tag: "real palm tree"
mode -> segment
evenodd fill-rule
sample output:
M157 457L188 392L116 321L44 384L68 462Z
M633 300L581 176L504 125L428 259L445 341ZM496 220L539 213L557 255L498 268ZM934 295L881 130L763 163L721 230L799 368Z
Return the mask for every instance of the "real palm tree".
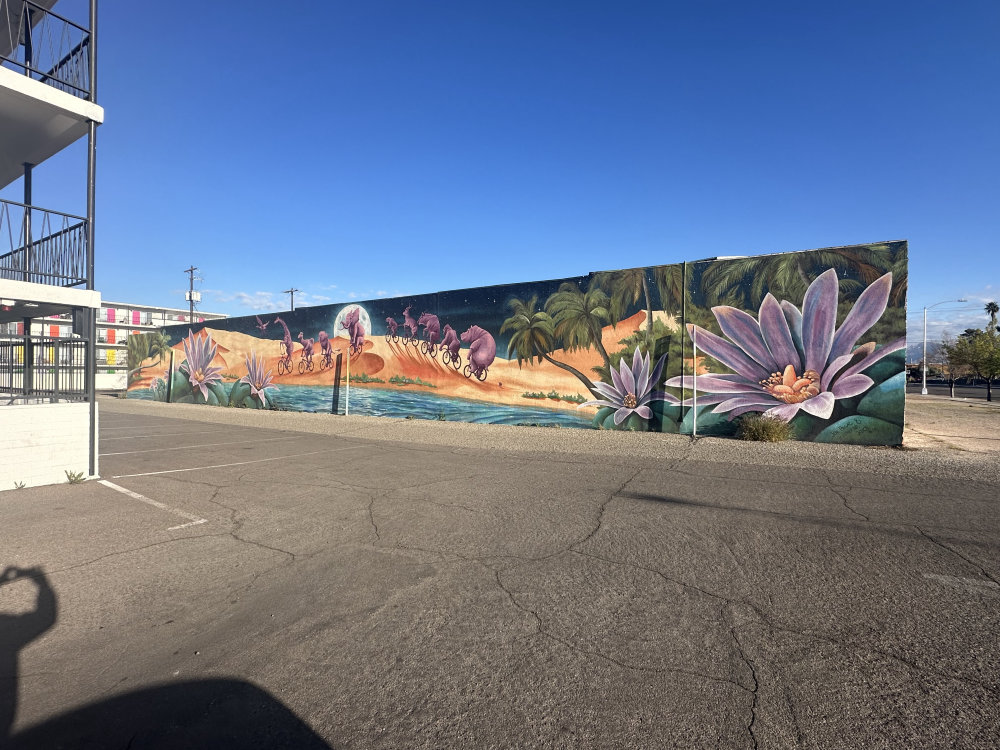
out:
M567 364L554 359L549 355L555 346L554 322L549 313L536 309L537 295L526 302L515 298L508 303L513 315L505 320L500 329L501 334L513 330L508 346L508 359L514 354L520 367L523 361L546 361L576 376L588 390L592 390L592 384L582 372Z
M610 302L609 309L612 325L615 325L625 317L628 309L643 299L645 304L646 322L646 343L648 351L651 343L652 329L652 308L647 268L636 268L617 271L595 273L593 284L610 292Z
M990 317L989 329L994 331L997 330L997 316L1000 309L996 301L990 301L985 306L984 310Z
M605 366L610 370L610 359L602 341L603 326L609 323L611 319L608 294L594 285L585 292L572 282L564 282L555 293L550 296L545 305L545 310L553 320L555 338L562 343L564 349L571 352L581 348L595 347L601 356Z

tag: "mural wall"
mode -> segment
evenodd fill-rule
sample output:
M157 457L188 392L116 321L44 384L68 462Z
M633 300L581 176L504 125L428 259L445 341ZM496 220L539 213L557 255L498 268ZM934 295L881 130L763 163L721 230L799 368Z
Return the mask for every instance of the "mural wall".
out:
M347 303L163 329L146 340L149 355L130 373L129 397L236 407L344 413L349 397L350 414L497 423L626 430L732 435L741 414L764 413L789 422L798 440L889 445L902 443L907 246L905 241L593 273L589 276Z

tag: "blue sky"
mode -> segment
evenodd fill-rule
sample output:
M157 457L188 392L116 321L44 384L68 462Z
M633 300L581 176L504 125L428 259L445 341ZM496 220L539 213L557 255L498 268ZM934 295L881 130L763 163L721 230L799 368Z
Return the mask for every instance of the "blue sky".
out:
M930 330L983 325L982 304L1000 296L998 150L1000 4L994 2L767 2L371 1L361 2L102 3L99 30L99 100L107 112L99 134L97 228L98 286L106 299L183 306L187 266L199 266L204 309L237 315L287 308L286 288L298 287L297 306L575 275L605 269L899 239L910 240L909 319L919 333L923 305L966 296L970 303L935 306ZM83 211L82 143L35 170L36 203Z

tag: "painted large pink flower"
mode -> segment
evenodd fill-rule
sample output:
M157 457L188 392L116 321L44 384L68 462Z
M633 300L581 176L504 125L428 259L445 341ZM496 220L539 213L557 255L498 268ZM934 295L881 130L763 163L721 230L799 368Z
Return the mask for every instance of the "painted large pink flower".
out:
M210 365L217 354L217 345L212 340L210 334L206 331L203 336L197 336L189 330L189 335L182 341L186 360L181 364L180 369L187 373L192 390L198 388L207 401L208 385L221 380L221 368Z
M698 404L717 404L713 413L728 413L730 419L746 412L761 412L788 421L801 410L820 418L829 419L837 400L861 395L875 383L861 372L891 353L906 347L904 337L878 349L874 341L855 347L856 343L884 313L892 283L892 273L883 275L864 290L838 330L836 326L839 286L836 270L830 269L814 280L805 293L801 311L789 301L778 302L770 293L764 298L757 318L733 307L721 306L711 308L727 340L693 324L686 327L699 348L732 370L735 374L705 375L676 377L666 381L665 386L698 390Z

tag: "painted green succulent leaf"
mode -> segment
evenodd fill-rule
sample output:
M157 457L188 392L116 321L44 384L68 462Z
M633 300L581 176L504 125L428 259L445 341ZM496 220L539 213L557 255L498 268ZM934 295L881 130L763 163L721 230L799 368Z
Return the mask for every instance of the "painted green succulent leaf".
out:
M801 441L810 441L814 439L817 434L830 424L829 420L822 419L801 410L790 422L792 429L793 439Z
M884 420L902 427L904 413L905 391L905 372L900 372L869 390L857 407L858 414Z
M179 371L175 371L173 375L171 390L171 402L178 402L187 397L191 397L191 400L184 402L189 403L193 402L193 395L190 383L186 376Z
M905 351L900 351L889 355L862 372L873 379L876 383L880 383L889 379L905 371Z
M653 414L653 421L655 428L666 433L677 433L682 419L682 407L663 401L655 401L650 404Z
M597 412L592 421L593 426L598 429L604 429L604 423L608 416L613 414L615 410L610 407L600 407Z
M680 432L680 423L675 421L665 420L659 424L659 429L661 433L676 434Z
M616 430L620 429L618 425L616 425L614 421L614 417L615 409L611 409L609 414L604 418L601 425L602 429L612 430Z
M251 395L246 397L245 397L241 405L246 408L255 409L259 409L266 408L266 405L262 405L260 401L256 398Z
M860 415L854 415L841 420L827 427L815 437L815 441L821 443L839 443L863 445L897 445L902 443L902 427L878 418Z
M244 406L244 400L250 396L250 385L241 381L233 382L230 392L228 402L230 406L236 407L240 407Z
M697 430L699 436L729 436L735 434L736 426L734 422L729 421L727 413L712 413L715 405L698 406L698 415ZM688 408L679 430L683 434L692 434L694 422L694 408Z
M623 421L619 428L623 430L644 432L649 431L649 422L634 412L627 419Z

